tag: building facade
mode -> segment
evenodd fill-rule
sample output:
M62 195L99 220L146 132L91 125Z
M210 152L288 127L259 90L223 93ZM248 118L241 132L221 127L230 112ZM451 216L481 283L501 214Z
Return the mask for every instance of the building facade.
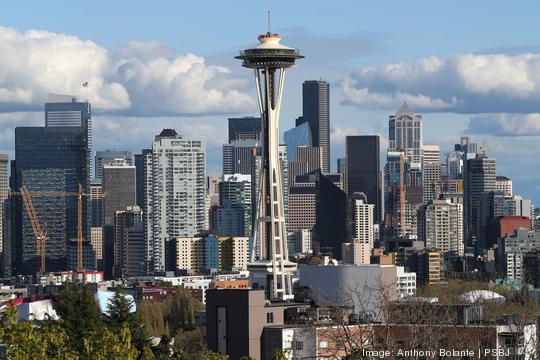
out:
M174 248L171 243L175 238L196 236L205 226L205 144L200 140L185 139L172 129L164 129L154 140L151 153L147 154L145 162L147 167L145 182L146 186L145 221L145 227L147 234L147 254L152 257L153 269L159 271L175 267L173 263L167 264L167 259L171 261L175 257L165 253Z

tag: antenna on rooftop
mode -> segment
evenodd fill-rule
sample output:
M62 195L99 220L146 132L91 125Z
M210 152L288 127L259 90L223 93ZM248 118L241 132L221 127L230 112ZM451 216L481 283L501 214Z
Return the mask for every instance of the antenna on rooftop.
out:
M271 34L271 12L269 9L267 14L268 20L268 33Z

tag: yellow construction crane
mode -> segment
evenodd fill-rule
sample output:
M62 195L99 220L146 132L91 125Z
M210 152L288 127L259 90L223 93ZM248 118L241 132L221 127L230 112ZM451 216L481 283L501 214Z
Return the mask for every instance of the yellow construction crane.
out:
M94 194L83 193L83 189L81 184L79 184L77 192L29 192L24 184L20 189L20 192L10 192L10 195L22 196L35 235L38 243L37 247L38 251L38 256L41 256L40 271L45 272L45 239L47 235L47 231L45 226L41 226L40 224L32 202L31 196L77 196L77 270L83 270L83 236L82 201L83 197L89 197L97 199L105 198L106 193Z
M26 211L28 215L35 236L37 240L37 255L39 259L40 267L40 273L45 273L46 247L46 242L47 234L46 225L41 225L37 216L30 193L24 184L20 189L20 194L22 197Z

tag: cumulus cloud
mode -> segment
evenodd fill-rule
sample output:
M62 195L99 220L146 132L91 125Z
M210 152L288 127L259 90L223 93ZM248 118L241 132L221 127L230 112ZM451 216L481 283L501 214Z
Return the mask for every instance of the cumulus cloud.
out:
M89 99L96 110L143 116L219 114L245 112L256 108L252 98L242 91L246 80L233 78L229 69L220 66L208 65L203 57L191 54L175 55L173 50L155 42L131 42L115 51L108 50L89 40L82 40L75 36L37 30L20 32L10 28L0 27L0 112L41 110L49 92L73 94ZM88 81L87 89L81 86Z
M471 54L457 55L444 59L437 57L424 58L413 62L387 64L366 68L352 74L341 82L341 87L344 104L355 105L365 108L395 110L406 100L416 111L443 111L461 113L483 113L494 112L525 113L540 112L540 53L527 53L517 55L495 54Z
M475 134L487 134L497 136L540 136L540 113L526 114L512 114L500 113L498 114L482 114L474 117L469 121L467 132Z

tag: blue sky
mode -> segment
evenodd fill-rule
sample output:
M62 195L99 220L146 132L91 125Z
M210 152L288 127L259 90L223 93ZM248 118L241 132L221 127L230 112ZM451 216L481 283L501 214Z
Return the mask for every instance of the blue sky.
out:
M537 39L540 1L474 1L382 1L372 2L348 1L211 1L186 2L182 1L50 1L1 1L0 6L0 125L0 150L12 153L14 126L41 125L43 116L40 110L47 92L67 92L89 97L95 108L95 147L137 150L149 146L153 136L164 126L171 126L188 136L204 136L208 143L208 172L220 170L220 148L228 115L255 115L253 84L250 73L232 58L238 50L254 44L258 33L266 30L266 10L272 10L272 30L282 34L284 43L299 48L307 57L287 75L282 123L282 130L289 128L301 111L301 84L303 80L324 78L332 84L332 153L334 159L343 153L343 135L376 132L386 139L388 118L404 99L424 117L425 144L438 143L445 152L464 134L481 144L485 142L489 155L496 158L498 173L513 178L516 192L540 204L540 160L538 156L540 127L540 43ZM88 80L92 86L87 94L77 85ZM27 32L33 29L41 30L40 36ZM178 75L178 82L166 78ZM193 80L200 75L205 81Z

